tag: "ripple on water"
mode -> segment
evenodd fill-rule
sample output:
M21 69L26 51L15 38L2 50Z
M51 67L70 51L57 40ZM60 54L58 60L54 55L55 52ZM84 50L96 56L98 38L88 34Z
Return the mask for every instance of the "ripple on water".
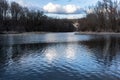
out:
M0 80L119 80L120 78L120 52L119 54L120 48L120 43L119 38L107 37L107 39L102 37L97 38L93 36L92 37L84 35L82 36L77 35L76 37L70 34L60 34L56 35L52 33L51 34L41 35L36 35L40 37L41 38L36 37L36 38L38 42L36 43L32 40L35 43L27 44L29 43L24 44L20 44L8 45L9 46L4 45L0 45L1 46L0 51L1 52L0 59ZM13 43L19 43L21 41L16 41L14 42L14 40L19 40L18 36L12 36L15 37L11 39ZM38 39L50 41L53 41L53 43L41 43L43 42L38 43L39 41ZM32 38L29 34L29 39L33 39ZM51 37L51 38L48 37L52 36Z

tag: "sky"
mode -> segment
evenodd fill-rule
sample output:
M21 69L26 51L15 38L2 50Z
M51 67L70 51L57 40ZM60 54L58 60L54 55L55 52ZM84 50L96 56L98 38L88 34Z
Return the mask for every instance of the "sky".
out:
M85 14L84 10L85 10L90 6L92 6L96 4L98 0L7 0L10 2L14 1L18 3L23 6L25 6L29 8L36 9L38 9L44 12L45 14L46 15L51 17L62 18L66 18L71 19L76 18L80 18L85 16Z

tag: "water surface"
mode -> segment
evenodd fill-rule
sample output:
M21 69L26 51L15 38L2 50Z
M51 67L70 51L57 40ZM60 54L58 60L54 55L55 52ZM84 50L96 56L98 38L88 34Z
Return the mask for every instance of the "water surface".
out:
M118 36L104 35L74 35L74 33L56 33L58 34L52 33L48 33L50 34L34 34L14 35L8 35L0 36L0 80L120 80L120 37Z

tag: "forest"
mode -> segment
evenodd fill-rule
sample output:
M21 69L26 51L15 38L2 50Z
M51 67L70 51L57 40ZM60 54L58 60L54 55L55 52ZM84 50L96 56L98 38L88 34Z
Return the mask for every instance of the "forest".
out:
M15 2L8 3L7 0L0 0L0 33L7 32L11 32L9 31L16 32L28 32L39 31L54 32L65 32L74 31L75 29L73 25L72 26L72 22L66 19L60 19L48 17L46 15L45 16L43 12L39 10L35 10L29 9L26 7L24 7Z
M39 10L33 10L26 7L24 7L15 2L8 3L7 0L0 0L0 33L12 31L15 32L32 32L36 31L45 32L69 32L76 31L76 30L80 32L89 32L87 31L96 32L120 32L120 9L119 2L116 0L106 0L98 1L96 5L89 8L89 10L85 10L86 15L87 16L79 19L68 20L70 19L62 19L49 17L43 14L45 13ZM77 28L77 30L73 25L73 24L76 20L79 24ZM89 11L91 12L88 12Z
M79 26L79 31L85 31L100 32L120 32L120 2L119 2L116 0L101 0L103 1L98 1L96 5L93 7L89 8L89 10L92 11L88 13L88 12L85 13L87 14L86 17L79 20L80 25Z

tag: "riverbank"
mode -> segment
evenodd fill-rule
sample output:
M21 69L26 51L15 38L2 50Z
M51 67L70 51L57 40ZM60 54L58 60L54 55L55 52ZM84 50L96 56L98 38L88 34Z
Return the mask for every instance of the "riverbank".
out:
M75 35L120 35L120 33L112 32L76 32Z
M120 33L112 32L19 32L12 31L8 32L1 32L0 35L10 35L8 34L15 35L19 35L32 34L42 34L55 33L74 33L76 35L120 35Z
M10 31L8 32L1 32L0 35L6 35L10 34L14 35L18 35L31 34L40 34L51 33L49 32L18 32L14 31Z
M15 35L26 34L41 34L54 33L73 33L71 32L41 32L43 31L39 32L38 31L34 32L19 32L13 31L5 32L7 31L3 32L0 32L0 35L4 35L9 34Z

